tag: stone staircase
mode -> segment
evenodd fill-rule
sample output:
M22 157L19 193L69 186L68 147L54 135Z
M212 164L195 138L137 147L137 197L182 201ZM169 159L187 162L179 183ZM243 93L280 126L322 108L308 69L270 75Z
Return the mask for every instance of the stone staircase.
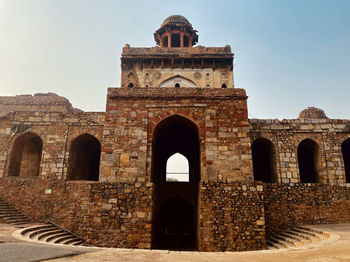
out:
M71 245L78 246L82 246L82 245L86 246L83 239L71 232L57 225L50 221L49 224L38 225L24 229L21 233L24 237L28 238L31 240L50 243L57 244Z
M329 234L313 228L310 226L299 226L277 233L267 237L267 249L277 249L295 247L301 247L305 246L309 244L314 244L322 241L329 238L330 236Z
M76 246L85 245L83 239L71 232L59 226L52 222L45 224L37 225L33 226L33 223L24 215L14 207L1 198L0 199L0 222L13 225L21 228L25 228L21 233L22 236L26 237L30 240L38 241L57 244L72 245Z
M30 223L31 223L31 221L19 211L14 207L1 198L0 199L0 222L1 222L18 226L23 225Z

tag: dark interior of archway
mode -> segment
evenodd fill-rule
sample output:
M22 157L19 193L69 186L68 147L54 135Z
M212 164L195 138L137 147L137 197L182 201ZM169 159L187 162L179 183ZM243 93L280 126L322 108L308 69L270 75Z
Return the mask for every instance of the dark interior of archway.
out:
M41 158L42 150L42 141L40 137L32 133L28 133L19 137L15 140L11 154L8 175L10 176L33 177L38 176L39 174Z
M99 141L94 137L87 134L85 134L80 136L73 140L70 151L69 170L69 180L83 180L98 181L99 175L99 164L100 160L101 148Z
M174 197L165 202L160 208L159 217L159 225L160 231L165 233L160 235L158 241L159 242L158 249L166 249L181 250L189 250L194 249L193 243L196 241L195 236L195 211L193 205L192 205L181 197Z
M184 47L189 47L189 38L185 35L183 40L184 42Z
M192 122L185 118L178 116L172 116L159 123L154 133L153 141L152 164L152 179L155 184L154 188L153 197L154 204L152 234L152 248L158 249L183 250L197 250L197 214L198 192L198 184L200 179L199 146L198 129ZM166 182L166 164L169 157L177 152L185 156L189 162L189 182Z
M346 180L346 183L350 183L350 139L346 139L342 144L342 152L344 164Z
M273 144L269 140L263 139L257 139L252 145L253 170L254 176L254 181L261 181L266 183L271 182L277 182L277 179L275 169L275 153Z
M300 182L303 183L318 183L317 162L318 164L318 146L315 142L310 139L306 139L301 142L298 147L298 162L299 166Z

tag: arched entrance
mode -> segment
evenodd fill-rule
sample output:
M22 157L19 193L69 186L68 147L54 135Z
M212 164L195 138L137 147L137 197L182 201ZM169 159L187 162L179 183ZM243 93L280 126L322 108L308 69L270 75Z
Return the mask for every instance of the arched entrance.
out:
M188 250L197 250L197 230L198 188L200 177L200 157L198 127L191 121L178 115L174 115L165 119L156 126L153 136L152 165L152 179L155 185L153 195L154 205L153 214L152 237L152 248L157 249ZM177 154L179 158L179 165L186 162L187 166L180 174L173 174L173 179L169 179L170 167L167 168L168 160L173 158ZM177 180L175 175L179 175Z
M94 136L87 134L83 134L74 139L71 144L70 151L69 159L68 178L70 180L82 180L99 181L99 169L101 149L100 143Z
M34 177L39 175L40 166L42 151L42 141L40 137L34 133L28 132L18 137L14 142L11 153L10 157L10 161L8 171L9 176Z
M299 144L297 152L298 156L299 171L300 177L300 182L303 183L319 183L318 164L319 166L319 147L317 143L311 139L305 139Z
M346 183L350 183L350 138L347 138L342 144L341 149L342 147L342 152L344 164L345 174Z
M277 179L275 165L275 151L274 146L271 141L263 138L259 138L253 142L252 147L253 170L254 174L254 181L261 181L266 183L271 182L277 182Z

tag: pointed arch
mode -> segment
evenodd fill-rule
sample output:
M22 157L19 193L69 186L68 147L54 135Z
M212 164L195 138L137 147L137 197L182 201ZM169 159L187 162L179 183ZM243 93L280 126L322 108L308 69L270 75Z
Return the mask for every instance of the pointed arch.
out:
M157 124L154 129L153 134L152 170L152 181L165 182L166 180L166 162L169 157L176 153L182 154L189 162L189 181L200 181L199 164L199 133L198 126L192 121L180 115L173 115L164 119Z
M8 172L8 176L34 177L39 175L40 166L42 151L42 139L36 134L32 132L26 132L15 139L13 143L11 151Z
M160 83L159 87L197 87L197 85L191 80L182 76L178 75L176 75L165 80Z
M319 178L319 167L320 155L319 157L320 151L319 146L314 140L307 138L300 142L297 151L299 168L300 182L303 183L319 183L320 179Z
M68 178L70 180L80 180L99 181L99 166L100 162L101 146L99 140L95 137L89 134L85 133L77 137L71 142L69 155Z
M198 195L200 176L200 154L199 129L195 123L187 118L179 115L172 115L159 122L153 129L152 160L152 180L154 183L153 200L154 200L152 224L152 248L165 249L197 249L197 231L198 218L197 214L198 206ZM182 154L182 159L188 162L188 183L167 183L167 162L173 156ZM183 225L189 225L190 231L182 229ZM182 239L174 237L176 234L183 236L189 236ZM176 214L172 216L174 209ZM173 219L178 215L179 219Z
M178 182L189 182L189 163L187 158L183 155L177 152L172 155L167 159L166 166L166 182L173 182L171 181Z
M270 182L277 182L276 168L275 159L275 149L273 144L270 140L263 138L259 138L252 143L252 151L253 167L254 179L255 181Z

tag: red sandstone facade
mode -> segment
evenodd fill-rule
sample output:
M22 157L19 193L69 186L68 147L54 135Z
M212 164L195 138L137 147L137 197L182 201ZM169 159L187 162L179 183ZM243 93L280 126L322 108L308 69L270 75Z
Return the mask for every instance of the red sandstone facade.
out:
M47 96L46 100L23 98L1 98L0 107L6 112L0 116L0 195L35 221L51 220L72 231L93 245L132 248L150 248L213 251L264 249L267 235L298 224L350 222L350 169L350 120L331 120L315 108L303 112L299 120L248 120L246 91L233 87L233 55L229 46L216 48L192 47L198 40L198 35L186 18L174 15L166 19L155 35L156 43L161 47L139 48L124 47L122 55L122 88L108 88L106 113L85 113L73 109L67 100L57 97ZM169 182L166 178L166 160L175 153L181 153L189 162L188 182Z

